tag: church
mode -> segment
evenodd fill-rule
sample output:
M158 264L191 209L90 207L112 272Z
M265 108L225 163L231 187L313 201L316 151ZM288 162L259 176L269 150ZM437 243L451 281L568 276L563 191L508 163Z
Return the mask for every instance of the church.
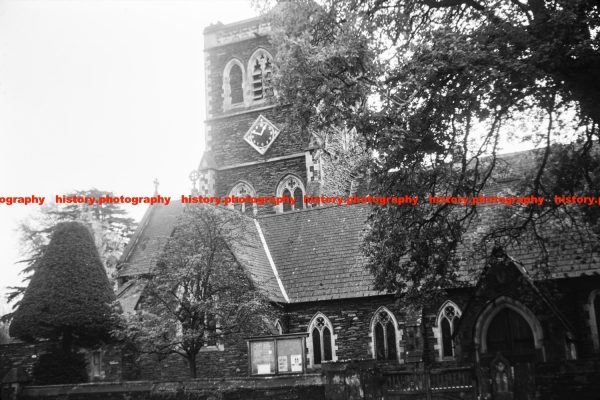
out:
M449 291L446 299L420 314L392 294L375 290L361 250L361 240L368 226L369 205L312 205L301 201L305 196L366 194L368 185L361 140L354 130L335 130L335 134L307 139L283 125L285 109L274 104L271 80L275 60L269 41L269 24L259 17L230 24L216 24L205 29L206 145L198 167L190 174L195 194L210 196L285 196L297 200L291 204L232 204L248 221L252 249L238 250L236 257L258 286L264 289L281 314L272 326L279 335L303 334L305 338L303 353L306 371L318 372L344 362L371 360L385 371L414 371L422 368L425 354L439 370L454 370L454 377L430 376L428 386L442 388L472 388L480 398L529 398L555 376L552 368L567 363L596 371L600 349L600 258L592 243L568 242L557 236L549 256L552 275L542 282L530 275L537 261L528 246L490 253L482 265L465 265L465 286ZM182 211L181 203L167 207L150 207L121 260L118 297L126 310L136 309L143 291L131 279L149 274L161 248ZM220 343L204 351L198 374L208 377L256 375L257 370L249 367L248 344L242 339L236 343ZM521 152L499 157L507 168L494 186L498 191L519 177L536 155L532 152ZM141 377L162 380L178 374L178 360L162 368L149 368ZM397 380L383 383L401 392L417 391L422 383ZM275 366L260 373L277 374Z
M207 379L269 379L284 375L310 377L357 388L357 396L342 395L326 398L543 399L573 397L595 399L600 387L600 256L595 242L553 235L548 257L551 275L540 281L534 274L537 258L527 245L481 255L479 263L464 262L462 285L446 292L446 297L426 310L416 310L396 295L376 290L361 247L372 205L308 204L304 197L368 195L369 178L363 141L354 129L333 129L331 133L306 138L284 124L285 108L274 104L271 80L276 59L269 41L270 24L260 17L233 23L212 25L205 29L204 46L206 103L205 148L197 169L191 172L192 196L284 197L296 200L277 204L235 203L228 206L243 214L247 246L231 247L236 259L271 302L279 317L272 322L272 335L266 338L228 337L202 349L197 364L198 376ZM157 204L149 207L119 262L117 298L124 312L132 312L142 307L144 288L139 279L149 276L185 205L172 200L168 206ZM90 376L93 381L179 381L188 375L186 363L181 357L156 358L140 364L113 346L90 352ZM536 153L522 152L498 157L504 168L491 189L499 194L530 169ZM302 344L291 356L270 358L270 349L262 361L253 353L286 340ZM480 224L495 223L485 212Z

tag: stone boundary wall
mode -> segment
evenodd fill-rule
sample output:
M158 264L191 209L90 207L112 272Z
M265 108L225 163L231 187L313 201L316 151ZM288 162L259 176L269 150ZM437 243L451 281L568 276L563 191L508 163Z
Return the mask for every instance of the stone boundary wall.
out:
M564 399L583 400L596 400L600 399L600 358L593 359L584 359L565 362L539 363L536 367L535 382L538 393L541 399L548 400L560 400Z
M323 380L320 374L308 374L304 375L217 380L199 379L191 381L169 382L136 381L124 382L102 383L91 383L71 385L25 386L17 399L21 400L61 400L65 399L74 400L165 400L178 399L185 400L289 400L325 400Z

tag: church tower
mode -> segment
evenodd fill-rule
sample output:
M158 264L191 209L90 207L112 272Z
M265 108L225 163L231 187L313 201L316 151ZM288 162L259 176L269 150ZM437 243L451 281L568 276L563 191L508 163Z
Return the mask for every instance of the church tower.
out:
M274 69L274 52L268 37L270 24L260 17L224 25L220 23L207 27L204 32L206 109L205 150L198 168L190 176L197 188L198 194L224 196L285 196L297 198L295 205L283 204L277 207L265 206L260 209L253 205L237 205L239 209L251 215L262 213L284 212L305 208L302 199L304 195L348 195L357 189L356 176L362 176L360 172L350 170L356 166L357 158L354 149L348 144L357 143L355 130L345 128L334 128L330 134L312 135L310 139L296 130L284 126L284 116L276 110L271 80ZM330 183L324 177L325 171L330 178Z
M206 116L205 150L197 171L193 172L192 179L197 180L199 193L203 195L270 196L293 196L297 198L294 208L303 208L302 197L306 192L308 183L318 181L318 165L313 165L307 141L297 132L284 128L284 118L275 112L271 82L274 65L273 52L268 39L269 24L259 17L225 25L220 23L205 28ZM241 210L255 215L259 210L253 205L240 205ZM261 212L287 212L291 206L287 205L285 210L266 207Z

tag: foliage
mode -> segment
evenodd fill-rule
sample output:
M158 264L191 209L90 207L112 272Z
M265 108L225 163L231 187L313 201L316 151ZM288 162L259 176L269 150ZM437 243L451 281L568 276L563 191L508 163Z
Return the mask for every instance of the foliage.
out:
M66 384L71 384L87 382L88 378L87 373L87 367L84 354L72 352L66 352L59 348L54 348L50 352L42 354L34 365L32 373L33 383L39 385Z
M599 161L597 148L600 118L600 7L595 0L501 0L490 2L471 0L334 0L314 1L280 2L270 13L279 69L274 79L280 103L291 124L301 126L305 134L325 130L332 126L354 126L363 134L372 153L372 192L389 195L419 195L420 207L375 207L365 248L378 287L412 297L415 301L427 301L430 295L457 284L458 248L468 230L482 215L476 206L458 207L427 203L428 195L476 196L492 187L501 166L495 155L508 137L529 141L541 148L536 154L536 163L524 171L523 181L509 189L522 194L598 194ZM491 242L508 247L525 237L531 238L542 258L546 252L548 226L558 226L567 217L573 222L582 218L564 207L548 204L545 208L513 207L499 228L491 227L473 240L484 246Z
M235 246L246 246L244 217L235 212L207 206L188 206L165 246L150 279L146 281L140 308L135 314L125 315L118 334L133 341L140 353L161 355L178 354L188 361L191 377L196 377L196 361L198 353L203 347L218 344L230 335L242 332L247 335L265 332L270 311L268 300L254 285L247 273L238 263L231 250Z
M39 214L21 223L18 229L23 257L21 261L25 266L21 273L25 276L24 282L28 281L35 270L38 261L43 255L48 244L54 228L59 222L74 221L82 222L92 230L102 263L106 269L110 280L114 278L113 274L118 260L135 228L135 222L119 204L59 204L51 204L43 205ZM113 196L112 192L94 189L78 191L68 194L67 197L79 196L96 198L107 195ZM19 298L24 292L27 286L12 287L6 298L9 303ZM8 314L2 319L8 321L12 314ZM18 306L19 302L14 302L14 309Z
M9 335L28 341L43 339L62 339L65 351L70 351L72 344L85 344L106 338L112 326L111 303L116 299L101 263L92 235L87 227L78 222L62 222L54 228L52 237L34 273L30 283L18 308L15 312L10 327Z

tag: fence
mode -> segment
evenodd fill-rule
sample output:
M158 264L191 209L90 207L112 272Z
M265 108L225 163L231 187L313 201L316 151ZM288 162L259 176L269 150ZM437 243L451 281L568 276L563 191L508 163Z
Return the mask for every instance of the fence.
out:
M475 374L472 367L461 367L459 368L447 368L438 370L396 371L388 371L384 373L384 396L386 400L415 399L423 399L432 400L440 398L449 399L456 397L462 399L475 399L477 390Z

